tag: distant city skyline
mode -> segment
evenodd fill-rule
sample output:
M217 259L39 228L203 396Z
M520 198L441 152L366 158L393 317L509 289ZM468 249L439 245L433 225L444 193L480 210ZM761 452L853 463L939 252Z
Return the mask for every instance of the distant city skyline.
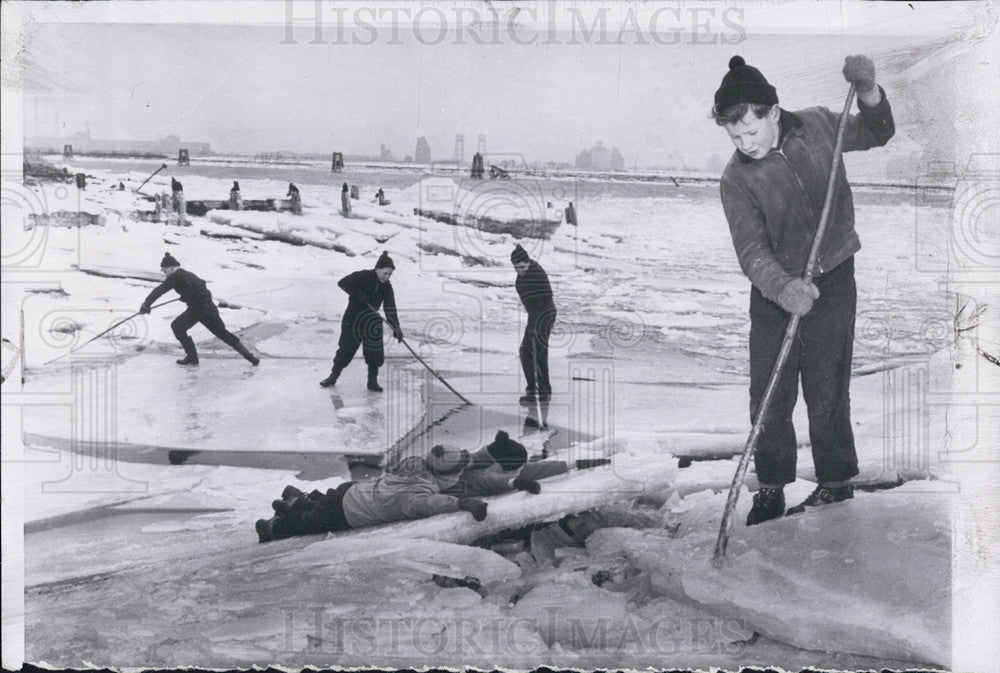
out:
M839 107L846 87L839 72L845 53L870 53L895 106L917 105L896 92L922 75L914 66L977 28L975 11L951 12L939 36L930 24L941 23L941 11L905 15L899 10L850 6L839 13L852 29L809 34L756 32L747 18L739 44L731 44L732 22L711 24L721 31L714 43L614 44L614 36L589 35L586 42L548 44L544 38L522 46L529 37L551 37L524 28L518 37L480 46L456 28L435 45L403 30L396 41L384 25L375 44L339 44L327 25L323 44L311 44L311 25L238 25L183 23L39 23L25 31L23 49L4 61L5 71L21 68L25 137L63 137L89 128L93 138L153 141L173 134L187 141L209 143L214 152L245 154L282 151L315 154L339 151L347 155L380 156L384 144L398 160L413 154L417 137L425 137L434 160L453 159L455 134L466 136L466 162L475 154L472 139L486 135L489 154L522 156L525 161L574 163L579 152L600 142L619 149L625 168L707 166L732 153L732 145L708 117L713 95L732 55L739 52L777 87L782 105L791 109L816 104ZM918 133L903 108L895 151L934 157L947 149L950 135ZM851 13L877 12L882 25L863 26ZM922 96L948 96L946 81L930 80L940 91L922 91ZM760 10L774 30L781 12ZM829 3L806 5L823 14ZM864 160L887 162L878 153Z

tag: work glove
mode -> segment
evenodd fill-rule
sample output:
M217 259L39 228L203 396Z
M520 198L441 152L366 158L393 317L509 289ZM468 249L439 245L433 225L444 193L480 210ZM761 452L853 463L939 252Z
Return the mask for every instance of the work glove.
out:
M818 289L813 285L800 279L793 279L778 295L777 302L785 311L801 316L805 315L811 310L814 300L820 296Z
M473 498L461 498L458 502L458 507L460 510L470 512L475 520L481 522L486 518L487 512L487 504L481 500Z
M392 327L394 337L398 342L402 342L403 338L403 333L400 327L394 324Z
M151 312L151 308L148 304L144 303L143 303L139 309L139 313L142 315L146 315L150 313Z
M864 94L869 92L876 87L875 76L875 68L872 60L866 56L862 55L850 55L845 58L845 62L843 70L843 75L848 82L854 84L858 93Z
M527 493L536 494L540 493L541 488L539 482L535 480L525 478L519 476L513 480L512 486L515 490L529 492Z

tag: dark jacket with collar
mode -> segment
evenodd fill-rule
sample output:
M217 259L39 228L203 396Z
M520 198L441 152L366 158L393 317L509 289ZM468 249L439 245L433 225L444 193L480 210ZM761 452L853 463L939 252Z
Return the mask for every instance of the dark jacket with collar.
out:
M380 283L374 269L366 269L349 274L341 279L338 283L339 287L349 295L349 303L344 315L344 320L354 320L364 313L373 309L377 311L384 303L386 320L392 325L398 328L399 324L393 289L390 282Z
M529 315L539 315L549 313L554 310L553 294L547 274L536 261L530 260L528 269L516 278L515 283L516 290L525 309Z
M721 181L722 202L740 265L746 276L772 302L792 279L802 277L822 209L840 115L825 108L815 107L794 112L780 111L781 134L778 147L758 161L736 151L724 170ZM840 161L827 229L820 248L814 275L818 276L832 269L856 253L861 247L854 225L853 198L844 167ZM860 114L848 118L842 151L857 151L885 145L894 133L894 122L888 101L880 87L882 101L871 108L858 101Z
M150 306L161 296L170 290L174 290L179 294L182 301L190 307L212 306L212 294L207 288L206 282L193 273L180 267L170 275L158 286L150 292L143 304Z

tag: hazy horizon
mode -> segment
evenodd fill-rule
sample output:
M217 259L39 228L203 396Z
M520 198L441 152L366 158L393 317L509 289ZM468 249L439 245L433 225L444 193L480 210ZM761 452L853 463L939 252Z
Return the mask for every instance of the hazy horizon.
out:
M626 168L705 166L714 156L728 157L733 147L707 115L730 56L739 53L761 70L776 87L783 106L793 109L817 104L839 109L846 88L839 70L846 53L870 53L894 104L901 96L888 84L915 59L961 36L959 27L938 35L926 28L902 35L898 24L868 27L869 34L757 34L731 17L704 19L716 44L695 44L696 34L667 46L639 33L619 32L628 25L611 24L607 35L566 37L519 44L506 35L495 43L481 45L453 25L437 45L408 30L384 26L341 36L335 23L322 26L324 44L312 44L315 25L292 25L292 45L286 25L225 25L188 23L51 23L26 26L23 51L17 59L24 72L24 137L60 138L89 129L92 139L157 140L175 134L185 142L208 142L217 154L243 154L282 151L317 154L340 151L348 155L378 156L381 143L390 146L395 161L413 155L417 137L426 136L434 161L452 159L456 133L465 134L465 161L476 151L478 135L485 134L488 153L522 155L528 161L573 162L579 152L601 142L622 152ZM517 40L543 35L524 28ZM376 36L372 44L351 44ZM904 131L908 120L896 118Z

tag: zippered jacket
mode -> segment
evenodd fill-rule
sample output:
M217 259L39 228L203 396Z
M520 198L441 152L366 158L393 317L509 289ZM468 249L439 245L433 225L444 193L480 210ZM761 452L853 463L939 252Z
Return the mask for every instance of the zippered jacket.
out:
M825 108L814 107L792 113L782 109L780 116L781 133L778 147L759 160L752 159L737 150L724 169L720 187L723 206L740 265L744 273L768 300L775 301L788 282L802 277L822 210L840 115ZM819 251L814 277L827 272L857 252L861 246L854 224L853 199L843 162L839 162L829 222ZM878 106L868 107L858 99L860 114L850 116L846 125L843 152L864 150L885 145L894 133L894 122L889 104L880 86L882 98Z

